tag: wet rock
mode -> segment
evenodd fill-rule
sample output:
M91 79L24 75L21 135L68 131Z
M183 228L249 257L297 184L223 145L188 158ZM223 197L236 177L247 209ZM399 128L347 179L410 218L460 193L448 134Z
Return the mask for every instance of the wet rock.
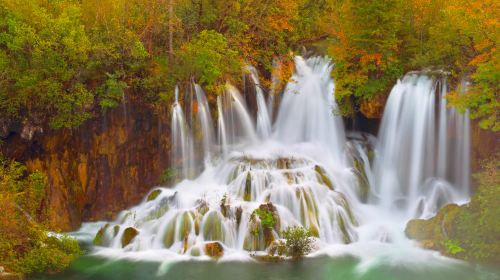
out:
M156 199L161 193L162 191L159 189L157 189L153 191L148 195L147 200L148 201L152 201Z
M109 224L105 224L104 226L100 228L93 240L93 244L97 245L98 246L104 246L105 244L105 236L106 232L110 225Z
M247 174L245 185L245 188L243 198L244 201L249 201L251 200L252 180L251 172L249 171Z
M125 247L130 244L133 239L139 234L139 231L136 229L132 227L129 227L125 229L121 239L122 247L122 248Z
M237 226L239 227L240 224L243 211L242 207L240 206L239 205L236 209L235 215L236 217Z
M229 200L227 196L227 194L225 194L223 198L221 200L220 206L220 210L223 216L227 218L229 214L230 210Z
M460 207L455 204L449 204L441 209L436 216L428 220L418 219L410 220L407 224L405 231L406 237L419 241L423 248L439 250L446 253L445 241L451 239L454 234L454 230L457 217L460 211Z
M196 208L198 213L202 216L206 214L209 210L208 203L204 200L200 200L202 199L198 200L198 206Z
M316 164L314 168L317 173L318 177L318 180L328 187L330 190L334 190L333 184L330 179L327 175L325 170L320 166Z
M204 247L205 254L213 258L218 258L222 257L224 253L224 249L221 243L217 242L208 242L210 243L206 243Z
M120 230L120 225L115 225L113 228L113 237L116 237L118 234Z
M223 241L225 236L223 220L225 218L221 214L215 211L211 211L206 214L203 220L202 228L202 232L204 240L217 241Z

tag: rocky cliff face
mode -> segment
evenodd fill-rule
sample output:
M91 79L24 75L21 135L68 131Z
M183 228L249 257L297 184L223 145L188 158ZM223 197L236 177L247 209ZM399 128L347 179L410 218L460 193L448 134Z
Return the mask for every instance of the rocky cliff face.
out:
M150 189L159 183L160 176L169 164L169 120L167 112L156 113L148 106L131 102L107 112L104 116L89 121L77 129L52 131L45 129L43 132L35 129L33 134L25 133L25 126L9 133L1 147L2 152L9 157L25 163L29 170L40 170L47 174L49 181L47 207L50 226L55 229L70 230L78 228L82 221L106 219L112 217L119 211L139 202Z

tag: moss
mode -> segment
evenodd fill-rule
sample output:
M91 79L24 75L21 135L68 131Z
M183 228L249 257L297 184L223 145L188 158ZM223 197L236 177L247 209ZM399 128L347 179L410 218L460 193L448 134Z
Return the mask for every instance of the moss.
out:
M122 247L125 247L130 244L133 239L139 234L139 231L136 229L132 227L129 227L124 230L121 240Z
M223 241L225 236L223 222L223 218L218 212L212 211L206 214L209 216L206 216L203 222L203 236L205 240L218 241Z
M93 240L93 244L99 246L103 246L104 244L104 240L106 231L109 227L110 226L109 224L105 224L104 226L100 228Z
M115 225L113 228L113 237L116 237L119 232L120 228L120 227L119 225Z
M156 199L161 193L162 191L159 189L157 189L153 191L148 195L147 200L148 201L152 201Z
M329 178L326 174L326 172L321 166L317 165L316 164L314 168L317 173L318 177L318 180L327 186L330 190L334 190L333 184Z
M173 218L166 226L166 230L165 234L163 238L163 241L165 248L169 248L173 245L175 236L176 228L176 224L174 219Z
M246 180L244 193L243 198L244 201L250 201L251 199L252 180L252 179L251 175L250 170L247 174Z

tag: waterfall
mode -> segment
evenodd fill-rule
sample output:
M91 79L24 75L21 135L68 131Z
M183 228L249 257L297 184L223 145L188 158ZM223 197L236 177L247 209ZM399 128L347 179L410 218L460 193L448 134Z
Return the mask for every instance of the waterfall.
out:
M198 117L200 122L202 134L204 157L209 163L212 155L212 151L215 141L213 129L213 124L208 103L204 92L198 84L194 84L195 93L198 106Z
M469 181L469 122L467 114L460 114L454 109L448 108L446 102L447 85L445 77L431 77L427 75L418 73L410 73L395 85L390 94L383 117L379 134L379 155L375 164L375 175L376 181L373 199L387 209L406 211L409 216L429 217L445 204L453 202L463 202L468 199Z
M251 77L255 87L257 104L257 133L262 139L266 139L270 136L271 132L271 124L270 117L267 106L264 96L263 91L260 84L257 71L254 67L248 67L250 73L250 77Z
M337 107L333 96L334 90L334 84L330 74L333 66L328 58L324 58L318 57L305 60L301 57L296 57L295 61L296 65L296 72L291 79L292 81L286 86L282 101L277 115L275 137L278 141L289 144L304 142L311 142L328 148L337 162L340 162L341 156L345 142L344 128L341 118L333 114Z
M255 69L250 71L256 89L257 119L251 117L245 100L234 86L227 84L225 90L217 98L217 128L214 127L207 99L200 86L194 85L197 107L193 107L192 94L187 102L191 102L189 115L197 108L197 121L188 123L181 108L177 88L172 109L172 165L181 171L183 180L171 188L157 188L151 191L140 204L122 212L116 220L102 227L97 234L97 252L118 257L127 252L138 258L149 256L148 252L165 252L171 258L206 258L214 253L214 247L223 252L224 256L248 256L248 252L262 252L276 245L286 227L299 225L308 228L313 236L317 248L359 248L354 244L361 244L363 248L377 244L401 244L413 248L401 229L410 218L431 216L445 203L467 201L469 193L469 122L467 114L461 114L446 105L447 84L445 77L433 77L420 73L410 73L394 86L387 102L378 138L360 133L346 133L341 118L333 113L338 110L334 98L334 82L331 75L333 65L329 58L315 57L309 58L295 57L295 74L286 86L273 124ZM195 165L202 157L206 162L204 170L195 178L194 173ZM195 154L200 136L203 155ZM269 224L262 221L270 216L273 222Z
M194 154L192 138L182 108L179 103L179 88L175 87L175 101L172 107L172 117L171 122L172 136L171 134L172 142L172 156L171 154L172 161L172 165L178 172L180 169L180 174L182 178L188 178L191 176L194 169Z

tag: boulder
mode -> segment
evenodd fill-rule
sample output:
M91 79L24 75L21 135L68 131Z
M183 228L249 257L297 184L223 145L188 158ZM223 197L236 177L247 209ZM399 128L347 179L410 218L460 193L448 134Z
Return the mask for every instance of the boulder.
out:
M130 244L133 239L139 234L139 231L136 229L132 227L129 227L125 229L121 239L122 247L125 247Z
M224 253L224 249L221 243L217 242L209 242L205 244L204 248L205 254L213 258L218 258L222 257Z

